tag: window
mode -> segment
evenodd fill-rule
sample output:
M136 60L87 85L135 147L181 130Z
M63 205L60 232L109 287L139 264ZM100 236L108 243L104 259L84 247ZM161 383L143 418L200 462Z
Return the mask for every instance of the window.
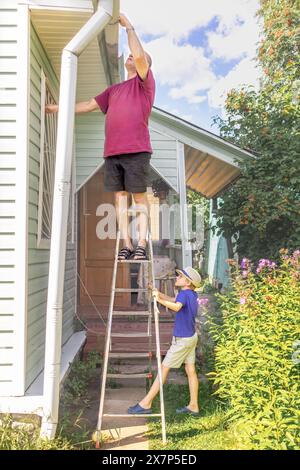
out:
M45 104L57 104L56 96L42 70L41 77L41 119L40 152L40 169L39 192L38 223L38 248L50 248L53 202L55 171L56 144L57 136L57 126L58 114L45 114ZM68 236L67 241L74 242L73 224L74 220L73 214L74 210L74 187L73 182L74 178L72 176L71 183L70 198L68 220ZM72 167L72 175L74 174Z

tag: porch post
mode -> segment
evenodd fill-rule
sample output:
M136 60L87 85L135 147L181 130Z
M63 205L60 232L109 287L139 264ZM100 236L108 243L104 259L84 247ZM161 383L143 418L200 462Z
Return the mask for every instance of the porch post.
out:
M74 122L78 57L88 45L104 28L113 16L114 0L101 0L98 4L98 8L96 12L65 47L62 54L59 103L58 124L56 151L55 176L52 217L49 273L47 305L44 381L43 395L44 399L43 416L41 430L41 438L54 438L58 421L59 395L59 387L61 355L62 322L66 247L67 237L67 224L72 164L72 155Z
M180 199L180 215L181 221L180 221L182 240L182 268L188 266L192 266L192 254L191 245L188 239L188 220L187 205L186 182L185 163L184 144L178 141L177 142L177 153L178 183Z

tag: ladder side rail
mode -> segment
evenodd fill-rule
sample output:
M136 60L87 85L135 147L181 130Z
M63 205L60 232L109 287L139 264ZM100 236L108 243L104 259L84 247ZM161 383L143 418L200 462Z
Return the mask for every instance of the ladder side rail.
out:
M159 382L160 392L160 407L161 411L162 431L162 439L164 445L166 442L166 434L165 411L164 404L163 383L162 379L161 358L160 346L159 325L159 312L156 299L153 299L154 315L155 329L156 343L156 347L157 365ZM153 287L155 287L154 262L153 264L153 254L152 237L150 229L150 219L149 222L149 234L148 239L151 264L151 278Z
M101 390L99 410L98 416L97 431L101 431L103 413L104 405L105 394L107 373L109 353L110 351L111 336L112 322L112 315L114 303L115 293L114 287L111 292L109 309L107 326L104 355L103 361L102 372ZM113 271L112 284L115 288L116 283L117 271L117 261L119 249L120 239L120 231L118 231L117 236L115 251L114 267Z

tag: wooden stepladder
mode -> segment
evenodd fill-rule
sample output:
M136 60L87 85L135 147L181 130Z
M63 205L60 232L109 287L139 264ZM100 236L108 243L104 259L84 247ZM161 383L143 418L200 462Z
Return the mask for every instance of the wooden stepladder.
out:
M166 431L163 392L159 329L159 311L157 305L156 299L152 297L151 290L147 288L126 288L116 287L117 271L120 263L144 263L147 268L148 278L153 286L155 286L155 281L153 259L153 249L150 225L150 218L147 213L148 221L148 239L149 255L148 260L118 260L118 255L120 248L120 243L121 235L119 230L117 234L110 301L107 324L104 354L103 359L99 409L97 427L93 435L93 439L96 443L96 448L100 448L103 418L108 417L118 417L122 418L141 417L160 417L162 429L162 443L166 444ZM160 389L160 413L140 414L120 414L104 414L104 407L107 378L131 379L152 378L152 326L153 318L156 343L156 353L158 377ZM108 373L108 361L113 358L123 359L136 358L149 358L149 373L123 374L113 373ZM144 292L146 296L146 301L145 310L141 311L120 311L114 309L115 295L118 292ZM148 325L147 332L143 333L128 333L124 332L120 333L116 333L112 332L113 321L115 317L128 317L133 315L136 317L144 317L148 318ZM132 338L143 337L148 338L148 353L140 352L127 352L121 353L112 351L112 338ZM131 208L127 211L129 216L133 216L140 212L145 212L141 209Z

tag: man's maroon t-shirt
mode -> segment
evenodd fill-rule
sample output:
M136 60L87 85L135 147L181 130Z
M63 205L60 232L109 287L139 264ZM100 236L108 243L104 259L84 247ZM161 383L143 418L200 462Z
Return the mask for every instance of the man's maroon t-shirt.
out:
M104 157L116 155L143 152L152 152L148 127L148 120L154 100L155 92L155 81L151 70L149 69L146 79L144 81L137 75L133 78L125 81L119 84L113 84L102 93L94 98L103 113L106 114L105 135Z

